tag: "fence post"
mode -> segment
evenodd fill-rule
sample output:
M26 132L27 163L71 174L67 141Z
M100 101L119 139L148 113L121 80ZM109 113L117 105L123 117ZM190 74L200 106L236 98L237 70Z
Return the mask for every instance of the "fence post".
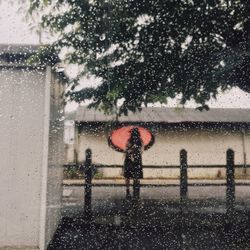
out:
M183 148L180 152L180 199L181 219L180 240L181 245L181 249L185 249L187 248L186 243L186 234L188 230L187 229L187 223L188 221L186 205L187 205L188 185L187 166L188 168L187 161L187 151L184 149Z
M180 152L180 200L181 202L186 201L188 192L188 182L187 177L188 179L187 172L187 166L188 168L187 161L187 151L183 149Z
M232 149L228 149L226 155L227 166L226 167L226 210L228 217L228 218L232 219L235 206L235 188L234 169L234 152Z
M85 189L84 208L84 212L87 219L91 219L92 213L91 203L92 195L92 153L91 149L87 148L85 152L85 161L84 165L85 175Z

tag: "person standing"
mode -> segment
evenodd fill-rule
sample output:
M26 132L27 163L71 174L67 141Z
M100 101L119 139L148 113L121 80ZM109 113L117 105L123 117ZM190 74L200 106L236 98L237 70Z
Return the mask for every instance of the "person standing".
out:
M138 128L133 128L131 131L131 135L126 147L124 164L123 169L124 179L125 177L126 191L127 197L131 196L130 195L130 191L129 189L130 183L130 179L134 180L133 186L134 192L134 197L140 198L139 197L140 179L144 178L143 177L142 158L143 145Z

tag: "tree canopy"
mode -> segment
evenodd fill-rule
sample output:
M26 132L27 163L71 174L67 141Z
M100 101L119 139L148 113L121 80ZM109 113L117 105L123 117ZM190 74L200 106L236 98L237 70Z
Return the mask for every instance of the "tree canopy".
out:
M181 104L193 98L202 107L206 107L206 101L216 96L218 89L224 90L234 86L239 86L242 90L250 92L250 0L243 0L122 0L30 0L30 12L39 11L42 15L42 24L44 28L48 28L59 37L49 46L49 50L59 55L62 50L66 51L65 62L82 65L82 70L76 79L72 80L72 88L67 94L69 99L78 101L91 100L91 106L100 107L106 111L115 110L119 100L122 104L118 113L125 113L130 110L140 109L141 105L159 101L163 103L170 97L181 96ZM81 77L88 74L93 75L102 81L98 87L89 87L76 92L74 88Z

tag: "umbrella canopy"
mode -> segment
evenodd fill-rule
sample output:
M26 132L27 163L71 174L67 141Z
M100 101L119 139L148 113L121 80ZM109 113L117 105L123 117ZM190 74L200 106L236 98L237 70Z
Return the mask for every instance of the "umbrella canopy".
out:
M110 136L109 137L108 141L110 146L117 151L121 152L125 152L126 150L127 144L131 136L131 133L132 129L137 128L139 132L141 140L145 150L149 149L153 144L154 142L154 137L152 133L146 128L139 126L125 126L121 127L112 131Z

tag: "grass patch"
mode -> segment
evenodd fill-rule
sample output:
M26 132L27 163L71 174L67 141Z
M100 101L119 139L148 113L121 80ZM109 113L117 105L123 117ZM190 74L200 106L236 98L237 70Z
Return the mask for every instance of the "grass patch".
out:
M77 167L67 167L69 168L64 168L63 177L65 179L74 179L78 180L80 179L84 179L84 174L82 170L81 170ZM103 173L99 170L97 170L94 176L94 179L102 179L103 177Z

